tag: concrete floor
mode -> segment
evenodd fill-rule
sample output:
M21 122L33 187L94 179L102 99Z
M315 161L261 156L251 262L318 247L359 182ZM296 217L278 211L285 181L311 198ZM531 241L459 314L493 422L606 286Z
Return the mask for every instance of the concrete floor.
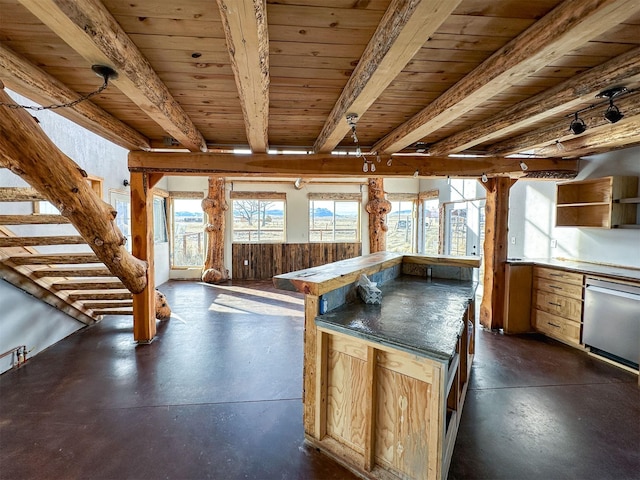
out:
M301 396L303 296L273 289L268 282L248 282L217 286L186 282L169 282L161 287L177 316L159 324L157 339L150 345L136 347L131 336L131 317L107 317L102 323L74 334L29 361L25 366L0 376L0 479L19 479L351 479L355 477L323 455L303 445ZM560 344L537 336L510 337L479 331L476 357L449 478L557 479L561 478L640 479L640 398L637 377Z

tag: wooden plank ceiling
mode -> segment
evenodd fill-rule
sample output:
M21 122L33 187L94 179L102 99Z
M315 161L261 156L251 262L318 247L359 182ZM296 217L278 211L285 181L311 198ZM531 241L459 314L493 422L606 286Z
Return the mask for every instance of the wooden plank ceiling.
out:
M357 137L363 150L387 154L410 152L442 157L454 153L504 155L525 151L542 157L569 158L640 144L640 2L636 0L490 0L237 0L182 0L178 3L152 0L0 0L0 79L9 88L42 104L72 100L75 94L92 91L102 83L89 68L95 63L112 66L119 75L105 91L72 109L58 109L61 114L132 151L179 147L195 152L247 148L258 154L274 148L326 152L355 149L345 117L347 113L358 113ZM614 100L625 117L613 125L602 117L609 103L595 94L615 86L625 86L629 91ZM589 128L581 135L573 135L568 128L574 113L584 109L580 114Z

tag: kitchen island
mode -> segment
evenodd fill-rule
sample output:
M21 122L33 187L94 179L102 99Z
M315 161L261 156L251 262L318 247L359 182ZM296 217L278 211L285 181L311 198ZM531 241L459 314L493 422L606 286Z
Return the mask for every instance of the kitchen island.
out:
M473 269L479 267L479 259L472 257L424 257L385 253L379 253L274 277L275 286L305 292L304 424L306 440L360 475L369 478L446 479L465 396L473 354L474 338L473 324L475 287ZM383 294L381 305L366 305L357 297L355 283L362 272L377 283Z

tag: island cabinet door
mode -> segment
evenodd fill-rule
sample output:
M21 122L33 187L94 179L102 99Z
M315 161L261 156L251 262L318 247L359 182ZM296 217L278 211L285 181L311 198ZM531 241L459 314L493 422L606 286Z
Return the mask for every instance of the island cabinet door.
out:
M441 365L433 361L348 336L323 331L319 337L319 359L324 358L324 365L320 361L318 382L319 394L316 405L316 443L355 469L373 478L434 479L441 477L443 417L441 395Z

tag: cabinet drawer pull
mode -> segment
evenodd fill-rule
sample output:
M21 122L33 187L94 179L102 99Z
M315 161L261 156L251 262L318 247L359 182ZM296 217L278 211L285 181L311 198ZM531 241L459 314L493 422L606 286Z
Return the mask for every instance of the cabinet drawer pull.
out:
M549 276L556 277L563 277L564 275L565 274L557 273L549 273Z
M559 286L553 285L549 285L549 288L560 290L563 290L563 288Z
M559 307L563 306L561 304L552 302L548 302L548 304Z
M547 322L548 325L558 328L561 328L560 325L555 324L550 322Z

